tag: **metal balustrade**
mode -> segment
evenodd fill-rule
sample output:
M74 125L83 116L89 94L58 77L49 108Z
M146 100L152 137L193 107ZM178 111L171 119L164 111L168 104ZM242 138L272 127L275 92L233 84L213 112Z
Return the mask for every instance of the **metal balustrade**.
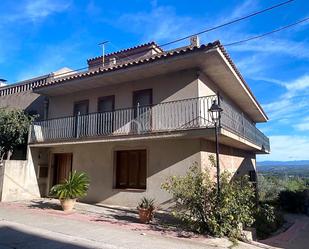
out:
M72 140L97 137L146 134L175 131L194 129L210 128L214 127L209 110L214 100L218 100L218 96L207 96L205 97L195 98L161 103L149 106L139 106L135 108L130 108L118 109L110 112L96 113L66 117L35 122L31 125L30 143L52 142L66 140ZM255 124L248 119L245 115L230 104L220 98L220 104L223 109L221 120L221 126L230 131L249 140L255 144L269 150L269 141L267 137L255 127Z

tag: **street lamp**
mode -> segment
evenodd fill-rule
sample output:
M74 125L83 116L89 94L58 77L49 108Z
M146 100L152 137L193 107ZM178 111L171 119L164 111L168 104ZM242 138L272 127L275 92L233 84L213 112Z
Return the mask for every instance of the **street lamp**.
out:
M220 173L219 154L219 146L218 135L220 124L221 113L223 110L217 102L218 101L214 100L212 105L209 110L212 119L215 125L215 133L216 151L216 158L217 176L217 186L218 196L219 196L221 191L220 188Z

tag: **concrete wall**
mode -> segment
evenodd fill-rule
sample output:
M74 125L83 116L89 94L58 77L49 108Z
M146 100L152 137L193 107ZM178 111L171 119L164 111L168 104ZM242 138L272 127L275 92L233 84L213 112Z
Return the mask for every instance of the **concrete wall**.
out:
M168 176L175 175L184 174L192 164L200 162L200 155L199 150L200 144L198 140L149 140L145 141L106 143L102 143L62 146L48 149L50 153L73 153L73 170L81 171L85 171L90 175L91 182L89 191L85 201L90 202L102 202L106 204L122 205L127 206L136 206L141 197L148 196L156 199L158 204L163 204L171 198L165 191L161 190L161 185ZM126 150L129 149L147 149L147 186L146 190L122 190L114 188L115 181L114 176L115 171L114 168L115 163L114 152L118 150ZM48 172L53 172L53 164ZM52 173L49 178L52 179Z
M87 196L83 201L90 202L100 202L111 205L136 206L141 197L148 196L156 199L156 203L164 207L170 203L171 196L161 189L161 185L168 176L179 175L184 175L187 171L189 167L196 163L201 168L208 168L214 177L216 168L212 168L207 156L214 154L214 144L210 141L199 139L175 139L155 139L125 142L111 142L86 144L66 145L47 148L31 148L34 162L36 169L41 162L49 161L49 174L48 189L50 189L53 169L52 153L73 153L73 170L84 171L89 174L91 181L90 188ZM115 180L115 163L114 152L118 150L126 150L129 149L147 149L147 186L146 190L123 190L114 188ZM254 156L249 153L221 145L222 151L220 158L222 170L227 169L236 176L243 174L248 174L248 171L255 168L255 161Z
M44 117L44 101L45 97L38 94L34 93L30 90L26 91L11 94L3 96L0 96L0 108L5 108L9 107L12 108L21 109L34 114L39 114L41 119L42 118Z
M219 158L221 172L226 171L230 173L232 177L237 177L249 174L247 173L252 170L256 170L256 162L255 153L227 146L220 144L219 149L220 153ZM216 156L215 143L211 141L207 140L201 140L201 164L203 169L208 169L212 177L215 178L216 174L216 168L211 166L211 164L209 160L209 156Z
M123 83L116 85L79 92L73 94L58 96L54 96L50 97L49 106L49 118L63 117L73 115L73 107L75 102L89 99L89 112L97 112L98 98L104 96L115 95L115 109L132 107L133 103L133 92L139 90L152 88L153 102L155 104L163 102L184 99L198 97L198 92L197 75L196 70L186 70L175 73L132 82Z
M4 161L4 162L0 169L1 173L1 181L0 179L1 187L0 185L1 191L1 201L14 201L28 199L38 198L40 195L37 182L36 176L33 165L32 166L31 161L24 161L20 160L20 161L11 160L9 161Z

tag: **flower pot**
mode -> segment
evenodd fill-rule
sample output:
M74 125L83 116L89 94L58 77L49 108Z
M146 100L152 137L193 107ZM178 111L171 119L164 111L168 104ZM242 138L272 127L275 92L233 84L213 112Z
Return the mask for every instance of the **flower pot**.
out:
M138 209L139 213L139 217L141 222L144 223L148 223L152 220L153 216L153 209L148 209L140 208Z
M60 199L60 201L63 211L68 212L72 211L76 202L76 199Z

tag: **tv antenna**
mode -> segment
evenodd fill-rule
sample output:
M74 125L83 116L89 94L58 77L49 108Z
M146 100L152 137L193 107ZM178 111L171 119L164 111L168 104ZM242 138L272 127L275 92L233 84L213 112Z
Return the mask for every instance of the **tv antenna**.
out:
M105 44L106 44L110 41L104 41L100 43L97 45L102 46L102 62L104 68L105 60Z

